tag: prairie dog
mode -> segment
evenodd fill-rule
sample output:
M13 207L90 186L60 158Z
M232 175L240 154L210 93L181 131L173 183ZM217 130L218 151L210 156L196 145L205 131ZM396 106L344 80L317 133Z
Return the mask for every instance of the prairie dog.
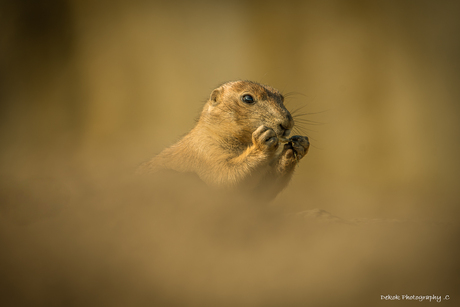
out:
M295 136L288 138L294 125L294 121L290 113L284 106L284 96L274 88L251 81L232 81L224 84L213 90L209 99L204 106L196 126L177 143L165 149L149 161L140 166L139 171L143 173L155 172L164 169L168 169L180 172L190 172L195 173L207 184L213 187L248 192L265 200L272 200L279 192L286 187L293 174L295 167L306 154L310 145L307 136Z

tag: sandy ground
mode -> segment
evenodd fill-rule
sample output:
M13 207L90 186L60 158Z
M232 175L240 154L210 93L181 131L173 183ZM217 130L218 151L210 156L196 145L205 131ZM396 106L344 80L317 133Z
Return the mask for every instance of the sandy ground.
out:
M411 296L442 296L442 305L458 303L459 271L458 224L423 220L365 219L343 219L321 209L310 209L299 212L291 212L276 205L260 204L210 191L191 177L182 182L175 177L147 178L128 177L85 185L53 180L31 180L24 186L3 188L0 220L2 284L2 306L384 306L395 303L381 298L388 295L410 296L398 302L408 304Z

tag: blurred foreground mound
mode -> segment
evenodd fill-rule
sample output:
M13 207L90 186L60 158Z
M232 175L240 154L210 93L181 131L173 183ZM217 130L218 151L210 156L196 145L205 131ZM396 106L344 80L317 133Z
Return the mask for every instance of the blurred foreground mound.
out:
M75 181L71 184L58 178L30 180L22 183L2 183L0 218L2 306L307 306L383 306L388 301L381 301L381 295L454 295L458 289L458 247L453 243L457 225L417 222L372 222L346 221L319 209L290 214L278 206L247 201L237 196L219 194L209 190L195 178L166 174L158 177L144 177L106 178L100 182Z

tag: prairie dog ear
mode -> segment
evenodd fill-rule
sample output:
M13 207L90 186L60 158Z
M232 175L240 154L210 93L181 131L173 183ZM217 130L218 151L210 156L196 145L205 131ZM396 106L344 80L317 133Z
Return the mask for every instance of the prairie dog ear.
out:
M221 95L222 91L221 88L218 88L212 91L210 98L210 101L213 106L218 104L220 103Z

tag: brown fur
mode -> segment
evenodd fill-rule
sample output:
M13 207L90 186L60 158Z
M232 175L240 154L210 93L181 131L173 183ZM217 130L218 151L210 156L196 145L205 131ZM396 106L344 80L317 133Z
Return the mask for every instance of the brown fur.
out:
M308 138L301 136L294 136L290 138L288 143L280 148L280 139L286 139L294 125L293 117L283 105L284 98L276 89L250 81L235 81L223 84L212 92L210 98L205 105L197 124L191 131L178 142L151 159L140 167L141 172L153 172L163 169L170 169L179 172L194 172L208 185L221 188L234 189L242 191L249 191L264 199L273 199L288 183L296 166L301 158L307 153L309 145ZM252 104L247 104L241 100L246 93L252 95L256 101Z

